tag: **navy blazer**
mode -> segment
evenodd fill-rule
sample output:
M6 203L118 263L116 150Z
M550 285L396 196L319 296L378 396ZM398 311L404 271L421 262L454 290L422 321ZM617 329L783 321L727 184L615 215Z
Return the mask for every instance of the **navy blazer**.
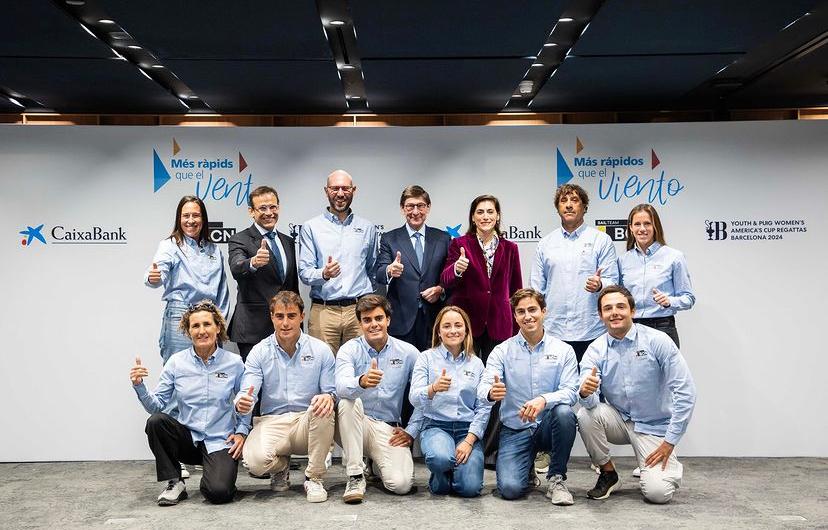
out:
M275 332L270 318L269 301L277 293L282 290L290 290L299 293L294 238L276 231L285 252L286 261L284 265L285 277L281 283L277 276L275 261L272 256L268 264L254 271L250 270L250 261L261 247L263 237L254 224L250 227L233 235L228 242L228 259L231 272L238 285L238 291L235 309L229 327L230 340L239 343L255 344Z
M421 291L440 284L440 277L451 238L446 232L426 225L424 252L422 269L418 264L413 244L405 225L382 234L379 253L375 266L374 275L377 283L388 285L387 296L393 310L389 332L392 336L401 336L410 332L414 325L417 315L419 296ZM395 260L398 250L401 254L401 261L404 267L403 274L389 283L386 274L386 267ZM444 305L444 298L432 304L422 300L429 325L429 333L437 313Z
M484 255L476 236L467 234L452 240L441 279L444 286L453 289L448 303L461 307L468 313L471 323L474 337L479 337L485 329L492 340L500 342L512 337L518 329L513 317L509 300L512 294L522 287L522 277L517 244L501 238L495 253L491 278L487 275ZM460 278L455 276L454 265L460 254L461 247L465 249L465 253L470 265Z

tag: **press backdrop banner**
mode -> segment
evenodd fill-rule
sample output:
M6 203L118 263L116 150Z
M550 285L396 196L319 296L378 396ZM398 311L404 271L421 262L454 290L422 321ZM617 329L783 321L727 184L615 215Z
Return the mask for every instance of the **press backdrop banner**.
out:
M327 204L322 188L327 174L339 167L352 173L356 183L353 209L386 231L402 224L398 198L405 185L418 184L429 190L433 203L429 224L456 234L465 232L471 198L489 192L501 199L504 236L518 242L526 283L537 240L560 225L553 203L555 187L568 181L582 185L591 197L586 222L607 231L623 253L624 222L632 205L651 201L661 214L668 243L685 252L697 297L696 307L677 316L683 351L695 378L699 396L695 414L678 449L680 456L828 456L828 422L822 409L828 398L824 377L828 369L825 341L826 316L825 243L828 196L828 122L777 122L607 125L530 127L360 128L233 128L0 126L0 160L3 300L0 327L2 337L0 461L141 459L151 457L143 430L146 417L127 376L137 353L149 368L148 387L154 388L161 366L157 343L162 313L161 290L147 289L141 280L159 241L170 233L178 199L188 193L205 199L214 238L221 242L251 224L246 205L248 192L259 185L275 186L282 201L278 228L290 234Z

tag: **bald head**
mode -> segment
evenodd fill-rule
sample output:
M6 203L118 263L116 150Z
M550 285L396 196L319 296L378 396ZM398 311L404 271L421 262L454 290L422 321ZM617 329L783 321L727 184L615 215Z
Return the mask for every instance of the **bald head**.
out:
M348 215L356 188L353 184L353 180L349 173L343 170L334 170L327 178L327 184L324 190L328 199L330 207L330 212L343 220Z
M326 185L329 186L353 186L353 180L350 174L344 170L338 169L328 175Z

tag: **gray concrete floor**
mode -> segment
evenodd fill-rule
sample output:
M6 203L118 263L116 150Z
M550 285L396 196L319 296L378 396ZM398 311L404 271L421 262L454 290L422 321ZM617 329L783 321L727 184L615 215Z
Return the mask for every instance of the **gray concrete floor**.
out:
M495 473L486 470L484 495L477 499L432 496L427 489L428 471L421 462L416 465L417 492L404 497L391 496L370 485L362 505L346 505L341 502L345 479L342 466L334 465L326 482L330 500L321 504L306 503L299 470L291 472L292 486L289 492L277 494L270 491L268 481L254 479L240 471L236 502L219 506L207 504L198 490L199 473L194 473L188 484L189 499L174 507L157 507L155 501L163 486L154 481L154 464L146 461L0 464L0 528L213 528L232 529L255 528L431 528L612 528L828 528L828 459L822 458L682 458L685 469L684 484L670 505L658 506L643 502L636 479L629 475L634 465L630 457L616 460L624 485L606 501L588 501L584 494L597 480L584 457L571 459L568 484L577 502L571 507L555 507L545 499L543 486L530 494L526 500L508 502L493 495Z

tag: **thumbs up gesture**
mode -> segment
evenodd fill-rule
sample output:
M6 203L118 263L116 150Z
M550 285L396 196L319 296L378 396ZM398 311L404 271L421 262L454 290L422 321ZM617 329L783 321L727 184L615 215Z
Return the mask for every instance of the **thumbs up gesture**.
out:
M488 395L490 401L500 401L504 399L507 392L506 385L502 382L497 374L495 374L493 384L489 392L489 397Z
M657 303L663 307L667 307L671 306L668 295L664 293L655 288L652 290L653 296L653 300Z
M322 276L324 280L327 280L339 276L341 272L340 267L338 261L334 260L332 256L328 256L327 261L322 271Z
M383 371L378 368L377 359L372 359L369 370L359 378L359 383L361 387L366 389L373 388L379 385L383 375Z
M597 366L594 366L591 371L584 380L581 385L579 392L580 397L585 399L594 393L600 386L601 381L598 373Z
M153 285L157 285L161 283L161 273L157 266L157 263L153 262L150 270L148 275L148 279L149 283Z
M133 385L138 385L143 382L143 378L148 376L148 369L142 365L140 356L136 355L135 360L135 365L131 368L130 373L130 379Z
M449 390L452 381L451 377L447 375L445 367L443 368L441 374L435 382L430 386L435 394L439 392L444 392Z
M454 265L455 273L458 277L462 275L468 268L469 264L468 258L466 257L465 248L461 246L460 250L460 254Z
M263 236L260 247L254 256L251 261L252 266L257 269L263 266L267 265L270 259L270 254L268 245L266 240Z
M392 263L388 265L387 270L387 275L392 278L397 278L401 276L404 270L404 266L401 261L401 253L397 250L395 259Z
M600 291L602 285L601 276L602 268L598 268L595 273L595 274L588 277L586 282L585 289L589 292L594 293Z
M254 386L252 385L248 388L247 392L239 395L236 400L235 407L237 412L244 415L249 413L252 409L255 402L255 399L253 395L254 390Z

